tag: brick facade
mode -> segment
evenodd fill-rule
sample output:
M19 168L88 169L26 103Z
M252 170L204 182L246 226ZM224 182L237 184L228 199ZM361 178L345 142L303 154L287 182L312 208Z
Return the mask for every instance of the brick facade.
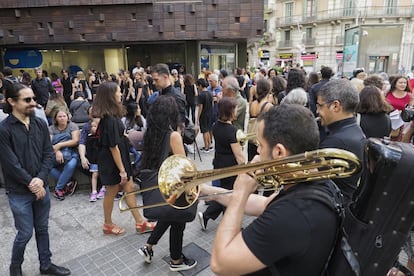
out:
M212 40L224 40L243 41L263 34L263 1L251 0L221 0L187 1L133 0L30 0L23 1L8 0L2 0L0 4L0 45L8 47L18 46L22 47L34 45L91 44L106 44L116 42Z

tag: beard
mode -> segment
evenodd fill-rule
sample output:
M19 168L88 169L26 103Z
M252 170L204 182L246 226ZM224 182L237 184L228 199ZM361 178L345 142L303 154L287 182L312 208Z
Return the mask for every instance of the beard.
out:
M24 115L30 117L34 115L35 115L35 108L37 107L32 106L34 107L27 107L24 112Z

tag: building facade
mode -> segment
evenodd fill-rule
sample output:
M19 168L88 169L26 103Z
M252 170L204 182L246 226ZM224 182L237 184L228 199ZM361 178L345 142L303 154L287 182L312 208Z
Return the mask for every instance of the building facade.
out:
M322 65L331 66L336 72L342 72L344 59L345 31L356 26L360 29L357 45L361 41L364 45L359 54L361 55L355 63L357 67L364 67L368 72L375 73L384 71L390 74L401 73L406 73L413 70L414 60L413 61L414 43L413 31L414 25L414 0L365 0L361 1L353 0L284 0L274 1L268 0L268 8L264 7L266 23L266 13L273 15L267 20L274 21L268 25L276 27L265 30L264 34L273 33L272 41L263 44L262 49L270 51L269 63L271 67L292 64L300 64L308 71L318 71ZM395 28L401 31L401 36L392 37ZM399 46L395 50L395 44ZM275 49L274 54L271 49ZM392 41L388 39L397 39Z
M185 66L187 72L197 75L203 66L210 70L224 68L231 71L238 66L246 67L247 59L246 49L248 38L262 37L263 33L263 5L259 5L255 0L85 0L2 0L0 4L0 42L3 66L7 65L17 69L33 68L40 65L50 72L57 72L70 66L84 70L92 67L99 71L115 73L121 68L130 68L139 60L143 66L163 62L173 67Z

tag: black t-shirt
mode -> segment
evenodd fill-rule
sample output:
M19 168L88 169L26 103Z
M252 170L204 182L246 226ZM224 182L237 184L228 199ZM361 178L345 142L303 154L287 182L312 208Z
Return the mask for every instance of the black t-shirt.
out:
M98 127L99 143L100 150L98 156L98 164L102 185L114 185L120 183L121 179L119 175L119 170L114 161L110 149L111 148L118 146L120 152L123 165L128 175L131 176L132 172L131 163L129 157L129 143L128 139L124 134L124 127L120 119L110 116L106 116L101 119Z
M186 97L187 106L188 105L194 105L195 103L195 86L193 85L185 85L184 88L184 93Z
M391 121L388 114L386 113L368 113L364 114L361 114L361 116L360 125L363 131L367 138L373 137L378 138L384 138L384 136L389 136L389 135L391 131Z
M210 118L212 117L213 107L213 99L210 93L206 90L207 91L200 91L198 98L198 103L202 105L203 107L202 111L200 115L200 119L206 118Z
M364 133L357 123L355 117L345 119L335 122L329 125L328 126L329 133L321 142L319 148L337 148L349 151L353 153L363 162L364 147L366 140ZM357 187L357 183L361 173L359 173L345 178L336 178L334 181L343 193L345 203L350 202Z
M295 191L306 189L316 186L325 190L332 195L329 187L333 184L328 180L326 181L300 183L286 191L282 191L266 208L264 212L246 228L242 231L242 237L247 246L256 257L268 267L273 267L282 275L295 275L300 276L305 275L309 276L320 275L326 262L334 242L337 228L337 217L335 213L325 205L318 201L310 199L305 199L293 197L279 201L283 196ZM272 275L269 269L266 268L248 275Z

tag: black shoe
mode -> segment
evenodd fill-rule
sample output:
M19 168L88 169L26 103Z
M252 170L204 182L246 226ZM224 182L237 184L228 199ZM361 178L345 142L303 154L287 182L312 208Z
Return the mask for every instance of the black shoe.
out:
M175 272L188 270L191 269L197 265L197 261L189 258L186 258L183 254L181 263L177 264L174 264L171 260L170 263L170 270Z
M53 275L61 276L59 275L70 275L71 273L72 272L68 269L67 268L58 266L52 263L49 267L48 269L40 269L40 273L42 274Z
M10 265L10 269L9 267L10 272L10 276L21 276L23 275L22 272L21 266L14 265Z

